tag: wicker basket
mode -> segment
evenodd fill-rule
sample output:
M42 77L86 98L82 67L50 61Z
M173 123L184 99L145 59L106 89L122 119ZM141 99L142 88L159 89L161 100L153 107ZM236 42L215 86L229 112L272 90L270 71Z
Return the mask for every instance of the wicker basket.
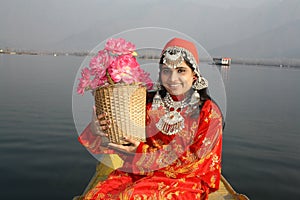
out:
M109 141L118 144L126 144L126 142L121 139L125 136L139 141L145 141L145 124L146 102L146 88L138 85L132 85L116 84L105 87L99 88L94 92L95 99L96 113L97 115L104 112L108 114L107 118L111 120L111 128L107 130Z

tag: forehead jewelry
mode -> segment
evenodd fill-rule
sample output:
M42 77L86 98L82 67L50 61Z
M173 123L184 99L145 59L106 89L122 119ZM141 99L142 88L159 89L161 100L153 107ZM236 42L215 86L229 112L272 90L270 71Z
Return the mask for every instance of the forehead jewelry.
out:
M171 68L175 68L179 66L184 60L181 50L174 48L175 49L170 49L165 51L163 60L163 64L164 64Z

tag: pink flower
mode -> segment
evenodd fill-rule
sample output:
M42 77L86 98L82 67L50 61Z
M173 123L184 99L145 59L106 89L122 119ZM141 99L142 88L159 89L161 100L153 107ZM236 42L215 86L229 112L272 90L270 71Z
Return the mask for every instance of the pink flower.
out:
M82 69L81 73L81 77L76 92L83 95L86 90L93 90L99 88L97 87L105 86L109 84L123 83L128 84L134 84L134 83L146 85L149 90L153 85L153 84L148 73L141 69L139 64L136 59L133 55L135 49L135 45L121 38L116 39L112 39L108 40L106 44L104 49L99 51L97 55L91 58L89 65L89 68L86 67Z
M90 70L86 67L82 69L81 74L82 78L79 79L79 83L77 89L77 93L81 94L83 95L85 90L88 89L89 86L91 82L90 79Z
M109 51L113 54L121 55L124 54L130 54L135 51L135 45L130 42L126 42L126 40L122 38L114 39L112 38L108 40L105 46L105 49Z
M98 52L97 56L95 56L90 60L90 64L89 64L91 71L91 75L96 75L101 76L99 77L105 76L106 70L112 60L111 56L109 54L107 51L102 50Z
M90 86L92 90L93 88L93 90L99 87L100 86L105 85L107 82L107 78L106 76L98 77L100 76L95 76L95 78L91 81Z
M130 84L136 81L137 77L135 76L134 72L139 66L138 61L137 63L136 58L128 54L126 55L122 55L117 57L111 64L108 69L108 72L114 82L116 82L116 83L121 81L125 83Z
M137 78L138 76L138 81L145 84L148 90L151 90L153 86L153 83L150 77L150 74L144 71L144 70L140 68L136 69L138 70L137 75L138 75Z
M85 68L83 68L81 72L82 78L86 79L90 79L90 74L91 76L90 71L86 66Z

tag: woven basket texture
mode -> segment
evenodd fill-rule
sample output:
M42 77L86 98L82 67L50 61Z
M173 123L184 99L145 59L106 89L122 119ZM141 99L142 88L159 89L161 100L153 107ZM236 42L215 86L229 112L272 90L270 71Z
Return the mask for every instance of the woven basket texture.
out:
M95 98L96 114L98 115L104 112L108 113L107 114L107 119L111 120L111 127L107 131L109 137L109 141L113 143L120 144L126 144L127 142L121 139L125 136L139 141L145 141L145 127L146 105L146 88L139 85L132 85L116 84L105 87L102 87L97 89L94 94Z

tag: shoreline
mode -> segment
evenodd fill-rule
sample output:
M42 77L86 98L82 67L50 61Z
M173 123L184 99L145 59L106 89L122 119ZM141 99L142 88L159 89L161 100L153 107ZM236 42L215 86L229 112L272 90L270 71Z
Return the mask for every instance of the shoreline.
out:
M288 58L248 58L232 58L232 64L250 65L267 66L271 66L283 68L296 68L300 69L300 59Z
M283 68L299 68L300 70L300 59L290 58L231 58L231 64L251 65L266 66L271 66ZM81 57L90 55L91 56L93 55L86 51L76 52L54 52L56 51L50 52L26 51L18 51L6 50L0 49L0 56L1 54L10 55L20 55L47 56L79 56ZM156 55L152 54L145 55L147 54L142 54L137 56L137 58L151 60L155 60L160 58ZM201 58L199 59L205 62L212 62L212 58Z

